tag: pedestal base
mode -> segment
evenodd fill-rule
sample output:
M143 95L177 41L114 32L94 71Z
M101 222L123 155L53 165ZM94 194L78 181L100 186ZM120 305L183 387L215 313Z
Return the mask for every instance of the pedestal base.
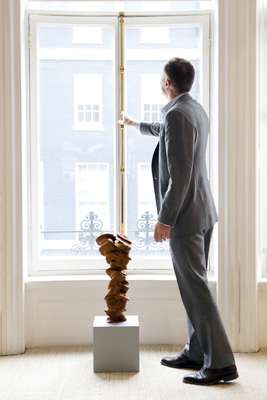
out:
M94 367L94 372L139 372L139 321L137 315L126 316L127 321L116 323L109 323L107 320L107 316L95 316L93 327L93 345Z

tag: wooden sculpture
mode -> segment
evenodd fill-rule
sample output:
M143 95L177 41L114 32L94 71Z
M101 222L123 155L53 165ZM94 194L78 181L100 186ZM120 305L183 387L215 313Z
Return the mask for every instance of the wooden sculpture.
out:
M131 259L129 253L131 249L131 242L125 235L117 233L117 236L109 233L102 234L96 238L96 241L99 246L99 250L102 255L106 257L106 261L111 266L105 271L111 278L108 288L108 292L105 298L108 308L105 312L108 316L108 322L121 322L127 319L123 313L126 309L126 302L129 300L126 294L129 288L129 284L126 278L126 272L122 271L127 268L128 263Z

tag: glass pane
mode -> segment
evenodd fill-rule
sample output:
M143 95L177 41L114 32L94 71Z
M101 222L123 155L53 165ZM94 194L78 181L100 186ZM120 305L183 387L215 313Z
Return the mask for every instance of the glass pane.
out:
M165 23L149 25L150 29L154 28L153 40L149 41L148 34L144 42L142 35L146 24L126 25L126 39L125 43L126 61L126 113L142 121L159 121L161 117L161 109L167 100L161 92L160 80L163 67L167 60L178 55L190 60L196 68L196 76L194 85L191 92L192 96L201 102L202 100L200 89L202 56L201 29L198 24L169 24ZM127 200L127 234L134 243L135 254L147 256L169 256L168 242L156 243L153 239L153 230L157 215L155 202L151 169L151 161L154 150L159 139L152 136L141 135L139 131L132 127L128 127L126 134L127 184L128 191ZM163 41L161 37L163 29L169 40Z
M114 194L115 170L114 152L115 134L115 103L114 27L110 25L94 25L99 35L96 41L83 39L82 35L89 32L85 30L74 31L76 26L69 24L59 24L40 23L38 27L37 43L38 77L37 87L38 91L39 125L39 151L41 168L39 178L42 183L39 194L40 202L40 256L83 256L100 255L94 238L102 231L113 231L115 216ZM102 131L95 130L96 121L104 126ZM110 95L104 97L104 89ZM104 80L105 75L111 78Z

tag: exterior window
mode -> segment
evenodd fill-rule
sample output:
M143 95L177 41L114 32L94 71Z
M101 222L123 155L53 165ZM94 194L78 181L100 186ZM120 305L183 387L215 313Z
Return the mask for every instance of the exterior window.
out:
M142 121L160 121L161 111L167 100L161 91L160 82L163 67L167 59L178 54L193 61L196 68L196 79L191 93L209 111L209 15L194 15L163 17L124 18L124 29L117 31L118 17L90 17L35 15L30 15L30 139L31 148L29 168L31 198L30 233L30 275L89 274L103 272L106 267L95 240L98 235L104 232L118 232L122 229L132 242L132 259L129 269L134 272L156 273L169 271L172 266L167 242L156 243L153 238L153 231L157 216L151 168L151 159L158 141L157 137L142 135L132 126L125 126L125 140L123 141L117 120L121 105L122 93L121 88L125 88L123 106L126 113ZM124 74L120 74L120 51L124 45ZM207 155L208 167L213 165L211 155L215 153L212 143ZM117 40L120 33L122 40Z
M78 122L79 124L82 123L99 122L100 120L100 111L99 113L100 105L98 104L89 104L81 105L83 104L78 104Z
M73 37L72 42L75 44L100 44L103 42L102 37L102 28L98 27L76 26L74 27L73 28Z
M102 75L98 74L75 74L74 77L74 106L75 122L74 129L89 130L95 130L102 129L101 111L102 103Z
M161 109L166 101L160 90L160 78L161 78L160 74L141 74L141 86L142 108L142 119L147 122L158 121L160 120Z
M160 119L160 113L161 109L163 106L163 104L144 104L144 108L143 113L144 117L144 121L159 121Z
M196 70L196 78L191 92L192 96L202 103L209 113L209 63L205 52L208 48L205 43L209 36L209 31L195 19L191 17L181 17L180 22L174 18L155 19L151 18L129 19L125 25L125 61L126 73L125 77L126 95L126 109L129 115L135 116L141 120L149 122L161 120L161 110L167 101L161 90L161 76L166 60L178 54L183 57L192 61ZM126 201L126 208L127 234L134 244L136 250L134 255L153 258L158 257L165 258L161 265L167 265L169 261L168 243L154 243L153 238L153 227L157 217L155 209L151 204L154 194L152 183L152 177L147 166L150 165L154 150L158 142L158 138L142 135L131 127L127 127L126 144L126 162L127 180L125 197ZM145 32L150 33L153 38L148 39L152 42L144 44L140 39ZM168 32L172 40L168 41L164 32ZM208 161L210 161L210 154L207 150Z

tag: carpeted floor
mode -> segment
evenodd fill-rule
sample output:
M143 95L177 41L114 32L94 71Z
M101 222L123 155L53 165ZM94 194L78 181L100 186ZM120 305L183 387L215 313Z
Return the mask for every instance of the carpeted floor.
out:
M17 356L0 357L0 400L124 400L172 400L176 399L187 400L205 400L209 399L216 400L267 400L267 351L262 351L255 354L235 354L240 377L232 383L206 387L201 387L182 383L182 377L188 371L172 369L161 365L160 360L163 356L176 354L179 350L177 346L156 345L141 345L140 350L140 373L93 373L93 358L92 347L63 347L27 350L25 354Z

